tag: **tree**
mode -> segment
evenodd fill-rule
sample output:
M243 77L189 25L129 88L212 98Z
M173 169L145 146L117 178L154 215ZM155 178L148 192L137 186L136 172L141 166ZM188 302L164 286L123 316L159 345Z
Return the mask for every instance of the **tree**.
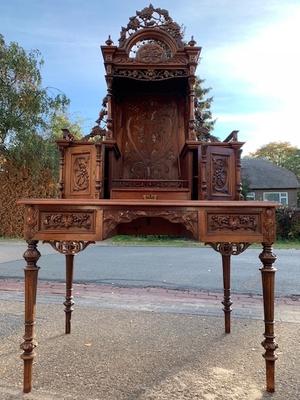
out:
M204 88L203 86L204 80L197 77L195 87L195 129L198 140L211 141L215 140L219 142L219 139L211 134L214 128L214 125L216 121L212 119L211 105L213 101L213 97L207 97L207 94L210 92L211 88Z
M72 122L66 113L56 113L51 118L48 123L47 129L42 136L33 132L29 132L25 135L19 135L9 147L9 159L16 166L20 168L26 168L34 172L32 179L38 175L39 171L45 170L49 170L54 179L57 180L59 168L59 152L55 141L62 138L62 128L68 128L76 138L80 138L82 135L81 121Z
M300 149L292 145L288 142L270 142L270 143L261 147L253 153L250 153L250 157L255 158L263 158L268 160L279 166L284 167L290 170L296 174L300 179Z
M54 95L50 94L50 88L46 88L42 87L41 68L43 64L43 60L38 50L33 50L27 53L21 46L14 42L6 44L2 35L0 35L0 151L6 152L13 143L25 141L34 134L40 133L49 128L52 118L56 113L65 111L66 107L69 103L68 97L61 93Z

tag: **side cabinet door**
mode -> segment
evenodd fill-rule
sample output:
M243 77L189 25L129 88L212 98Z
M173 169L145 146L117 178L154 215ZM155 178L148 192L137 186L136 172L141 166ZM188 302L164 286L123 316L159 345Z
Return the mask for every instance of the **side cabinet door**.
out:
M217 146L208 146L207 151L207 189L208 199L215 200L235 200L235 153L234 149L230 148L224 148Z
M96 160L96 150L94 145L86 145L80 146L70 147L66 149L65 164L65 198L95 198Z

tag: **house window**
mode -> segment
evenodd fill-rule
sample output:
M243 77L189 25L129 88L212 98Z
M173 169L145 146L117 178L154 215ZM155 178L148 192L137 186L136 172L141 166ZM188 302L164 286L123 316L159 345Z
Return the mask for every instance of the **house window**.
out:
M263 195L263 200L266 201L273 201L281 203L283 205L288 205L288 193L286 192L264 192Z
M248 192L246 196L246 200L255 200L255 192Z

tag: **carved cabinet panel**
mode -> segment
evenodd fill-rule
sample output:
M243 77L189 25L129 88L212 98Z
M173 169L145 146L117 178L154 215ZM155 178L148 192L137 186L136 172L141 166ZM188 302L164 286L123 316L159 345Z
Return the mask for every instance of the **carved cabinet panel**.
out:
M95 198L95 187L96 165L96 150L94 144L89 145L81 145L74 147L70 147L66 149L65 168L65 198Z
M207 198L214 200L233 200L235 197L235 154L234 149L230 148L223 147L217 146L208 146L207 151Z

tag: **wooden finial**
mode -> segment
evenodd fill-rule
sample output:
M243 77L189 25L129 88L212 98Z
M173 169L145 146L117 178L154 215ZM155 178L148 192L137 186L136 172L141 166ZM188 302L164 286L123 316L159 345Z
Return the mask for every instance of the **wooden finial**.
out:
M108 38L105 43L106 43L107 46L109 46L113 45L113 42L111 38L111 35L109 35Z
M191 39L188 43L188 45L193 47L194 45L195 47L196 41L194 40L194 36L191 36Z

